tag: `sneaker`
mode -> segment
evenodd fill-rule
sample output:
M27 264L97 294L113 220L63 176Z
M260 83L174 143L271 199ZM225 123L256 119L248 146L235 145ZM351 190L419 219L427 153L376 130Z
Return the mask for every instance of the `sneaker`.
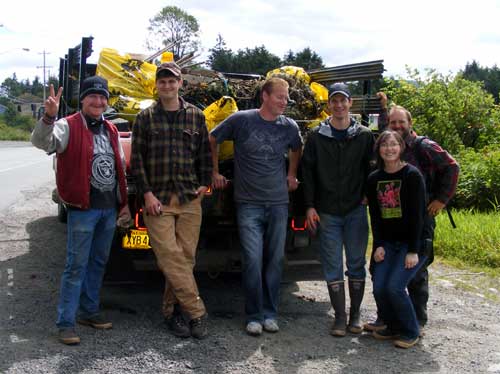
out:
M262 334L262 328L263 330L261 323L254 321L250 322L246 325L246 331L248 335L254 336L258 336Z
M58 338L61 343L68 345L76 345L80 343L80 339L73 328L68 328L64 329L60 329L59 331Z
M373 332L373 336L378 340L389 340L394 339L399 337L399 333L396 332L386 327L384 329L376 331Z
M379 318L376 319L376 320L372 322L366 323L363 325L363 329L370 332L379 331L385 329L386 327L385 323Z
M205 314L204 316L190 320L190 333L194 338L201 339L205 338L208 334L207 318Z
M263 324L263 328L266 332L275 333L279 331L279 326L276 319L265 319Z
M404 337L402 336L394 341L394 345L397 347L407 349L413 346L419 341L419 337L413 338Z
M112 328L112 324L111 322L106 320L99 315L96 315L91 317L85 318L79 318L76 322L82 325L89 326L90 326L96 329L110 329Z
M169 329L172 333L174 336L184 338L191 336L191 332L184 319L181 314L175 314L165 318L165 321Z

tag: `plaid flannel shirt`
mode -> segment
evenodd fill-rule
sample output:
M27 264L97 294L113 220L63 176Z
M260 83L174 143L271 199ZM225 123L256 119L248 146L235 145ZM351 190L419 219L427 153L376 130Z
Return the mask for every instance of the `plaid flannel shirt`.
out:
M179 98L181 108L176 112L173 124L169 124L167 118L167 112L162 108L161 103L157 102L137 115L133 128L132 142L131 170L137 181L139 190L143 194L150 191L164 204L168 205L173 194L177 194L180 202L184 203L196 197L196 189L201 186L207 186L211 185L212 169L212 160L204 114L201 110Z
M455 192L458 180L459 172L459 166L455 159L437 143L425 137L417 147L417 138L416 132L412 131L405 139L407 146L403 157L411 164L417 167L421 172L424 177L429 201L438 200L447 205Z

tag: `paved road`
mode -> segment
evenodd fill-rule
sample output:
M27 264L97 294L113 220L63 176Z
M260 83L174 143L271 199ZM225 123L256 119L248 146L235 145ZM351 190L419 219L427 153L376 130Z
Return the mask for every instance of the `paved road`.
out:
M0 212L17 201L21 201L24 192L28 191L32 191L51 181L55 184L54 175L52 169L52 157L47 156L44 152L34 147L28 142L20 142L0 141L0 182L2 193L2 197L0 200Z

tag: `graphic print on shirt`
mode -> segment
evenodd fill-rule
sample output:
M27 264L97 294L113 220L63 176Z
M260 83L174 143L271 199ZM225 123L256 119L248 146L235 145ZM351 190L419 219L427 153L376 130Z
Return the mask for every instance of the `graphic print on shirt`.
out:
M267 131L255 130L250 133L248 138L245 142L245 146L255 155L266 160L273 158L277 155L279 150L274 149L277 147L280 147L284 144L286 137L285 131L279 131L282 129L276 128L272 128Z
M379 181L377 184L377 197L379 204L382 219L398 218L402 217L401 203L400 196L401 184L401 180L390 180L388 181Z
M102 131L99 135L94 135L94 154L92 164L91 185L98 190L104 192L113 191L116 185L116 175L114 154L110 143L106 135Z

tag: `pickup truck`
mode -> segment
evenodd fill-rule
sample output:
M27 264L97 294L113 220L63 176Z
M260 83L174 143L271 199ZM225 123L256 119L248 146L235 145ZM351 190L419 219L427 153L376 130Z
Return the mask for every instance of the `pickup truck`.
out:
M241 266L238 232L235 216L232 187L229 183L229 187L223 190L210 190L202 202L203 216L197 254L195 271L206 272L211 278L226 272L240 272ZM128 196L133 222L127 229L117 228L107 268L107 277L126 281L134 271L156 270L156 262L149 243L148 233L142 218L142 207L138 205L138 193L134 179L130 174L131 130L132 123L129 116L122 116L114 110L104 115L115 124L120 132L120 139L127 161ZM302 190L300 184L298 189L290 194L289 219L287 234L284 277L288 279L302 280L320 277L317 244L317 239L310 234L306 227ZM378 99L370 95L372 81L382 78L383 64L380 60L371 62L320 69L308 72L312 80L325 85L340 81L357 82L362 94L354 97L352 110L367 126L369 118L380 110ZM87 77L95 74L96 64L87 63L87 59L92 53L92 37L84 37L79 45L68 50L68 54L60 60L59 82L64 88L59 117L65 116L79 110L79 92L81 82ZM220 162L219 171L229 180L233 179L233 159L227 159ZM65 207L54 190L53 199L58 205L58 219L65 222ZM235 74L217 72L216 74L229 78ZM239 80L244 75L237 74ZM252 106L246 105L245 110Z

